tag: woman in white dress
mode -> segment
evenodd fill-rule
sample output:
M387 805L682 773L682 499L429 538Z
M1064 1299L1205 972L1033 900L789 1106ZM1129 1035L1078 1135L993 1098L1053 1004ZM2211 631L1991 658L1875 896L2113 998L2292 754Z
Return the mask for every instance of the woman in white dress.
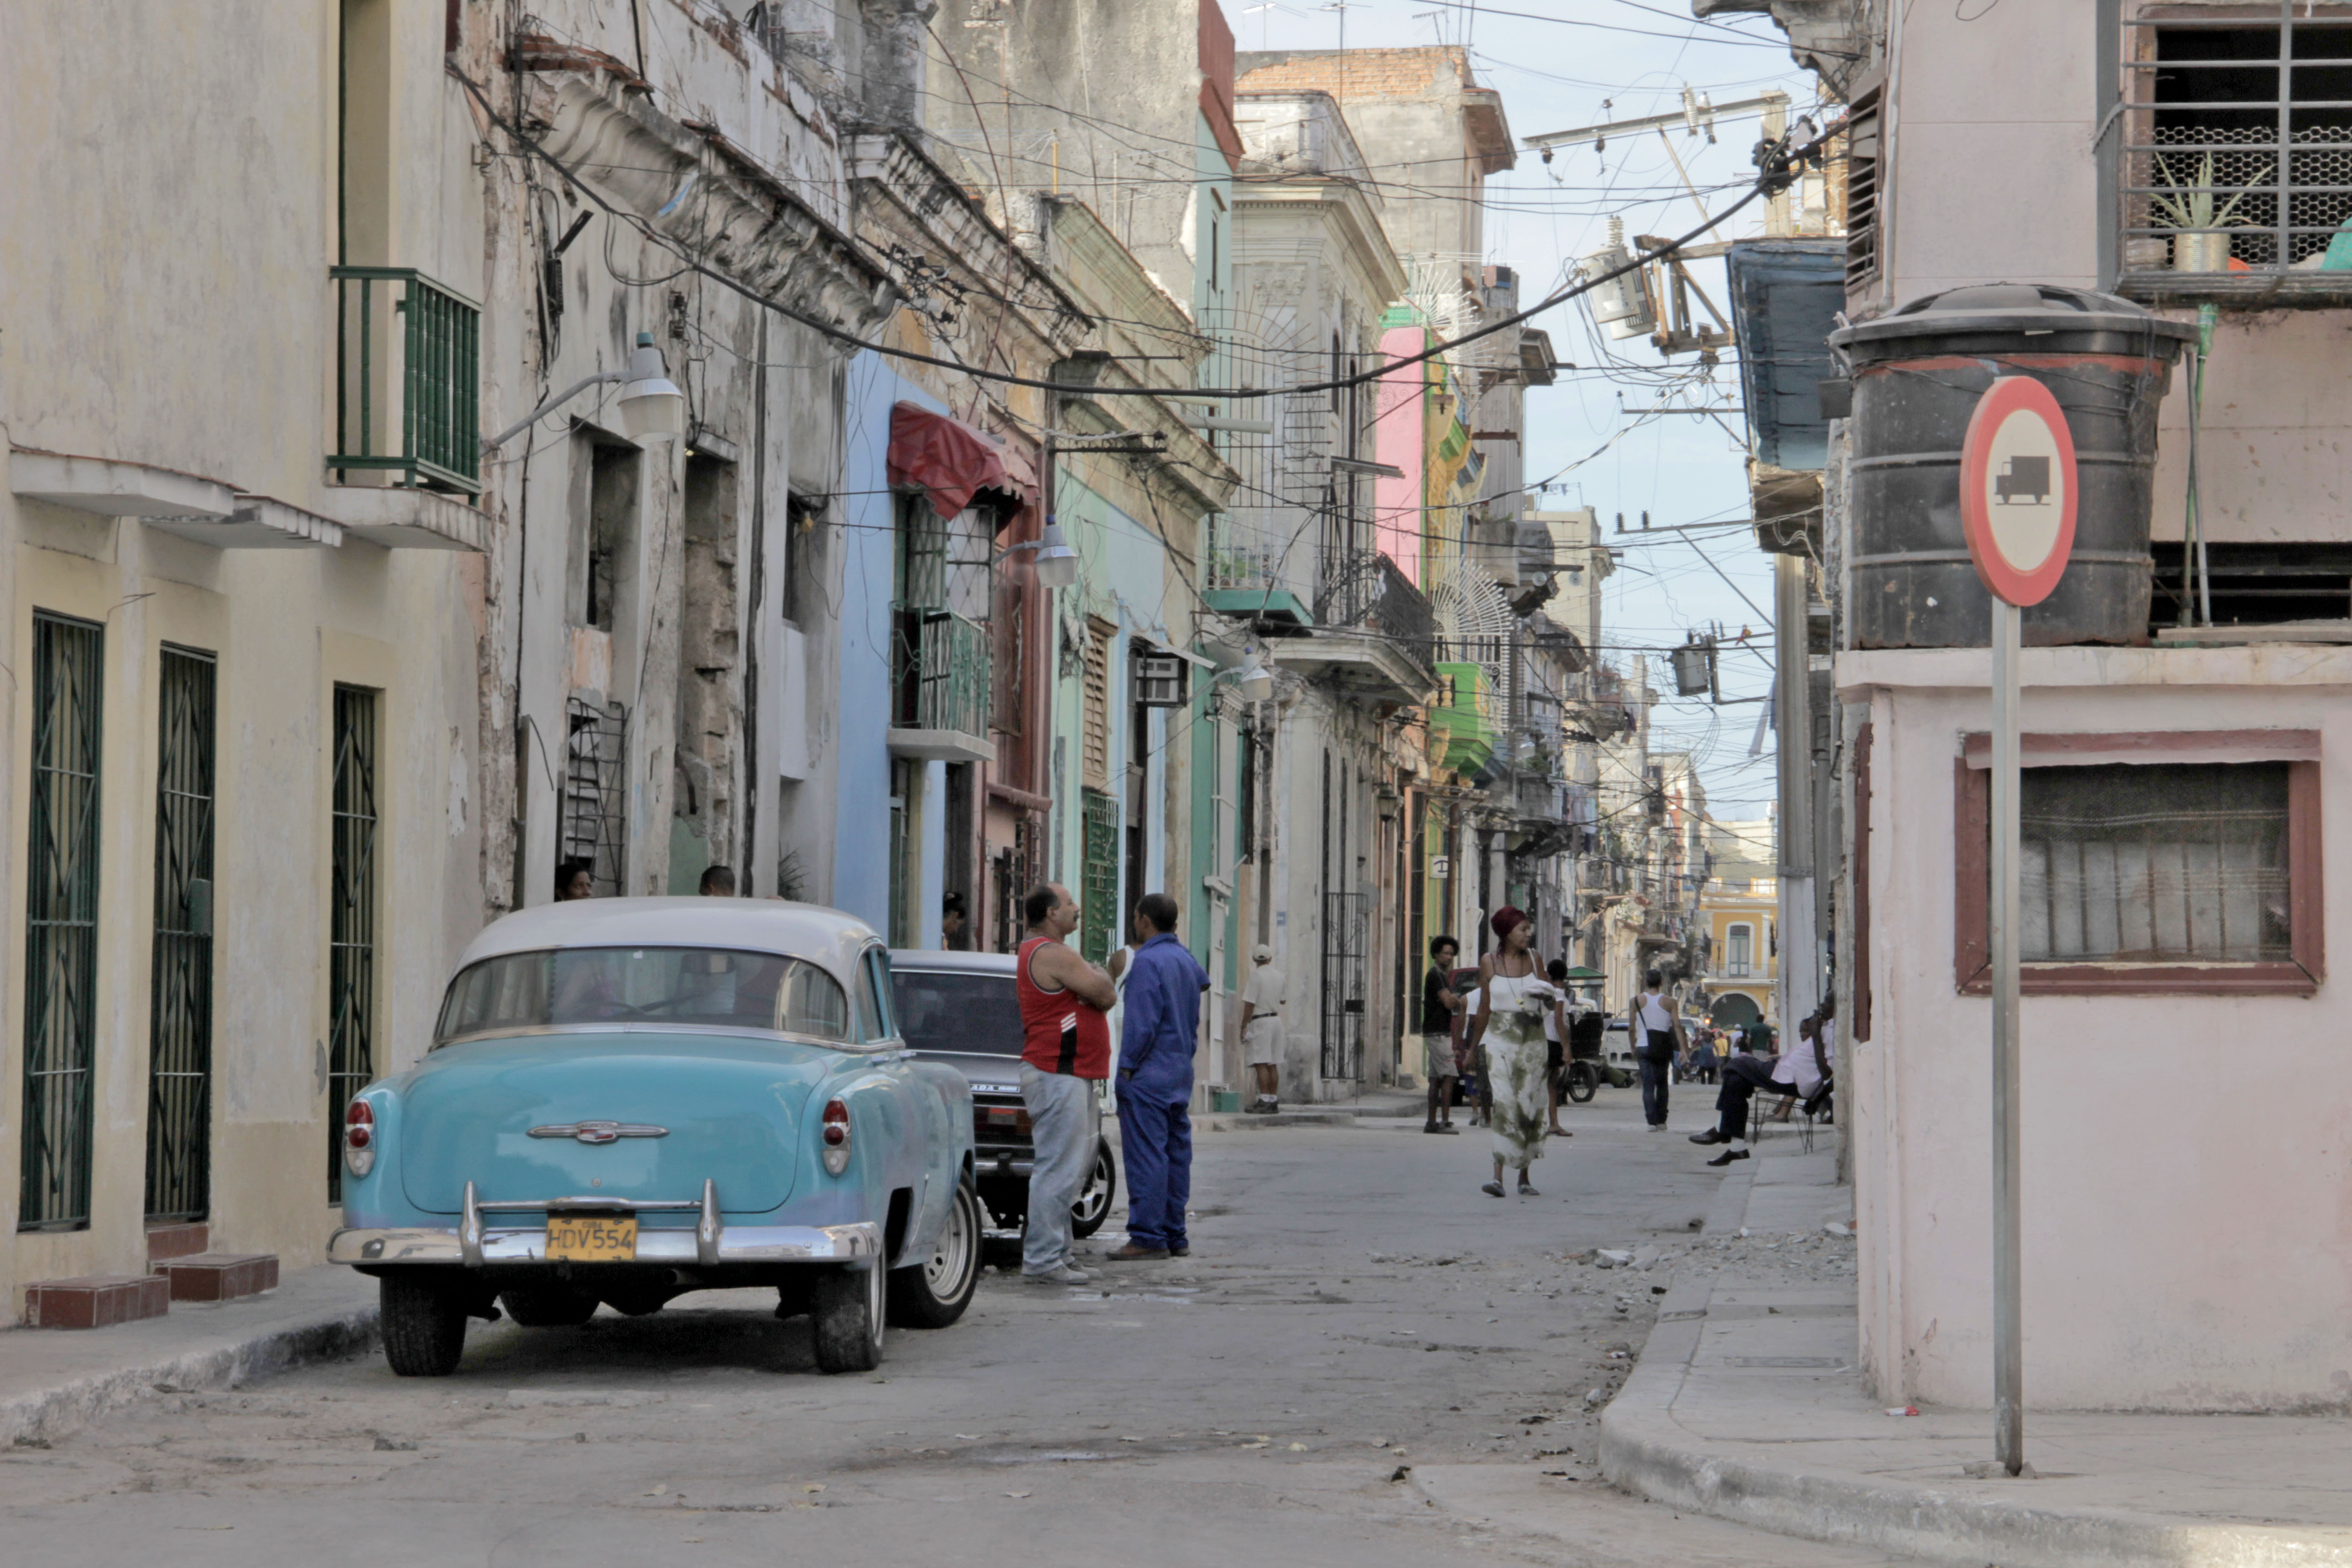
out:
M1542 1154L1549 1110L1544 1021L1559 994L1541 975L1539 963L1532 951L1533 927L1522 911L1506 906L1490 920L1500 947L1482 961L1479 1018L1492 1087L1492 1133L1494 1141L1494 1179L1481 1190L1498 1199L1506 1195L1502 1174L1507 1165L1517 1171L1517 1190L1522 1196L1537 1195L1528 1179L1528 1165Z

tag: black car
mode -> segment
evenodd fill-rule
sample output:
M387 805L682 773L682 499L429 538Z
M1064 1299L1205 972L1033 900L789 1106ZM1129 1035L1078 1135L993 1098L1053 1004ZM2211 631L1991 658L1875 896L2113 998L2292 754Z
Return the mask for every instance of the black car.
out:
M1011 955L940 951L896 950L890 954L896 1012L905 1038L915 1056L961 1068L971 1081L973 1106L977 1187L996 1229L1017 1230L1025 1224L1028 1185L1034 1155L1031 1124L1019 1089L1023 1030L1016 989L1016 959ZM1109 1214L1118 1178L1115 1157L1107 1139L1098 1137L1093 1167L1072 1210L1075 1234L1083 1238L1098 1231Z

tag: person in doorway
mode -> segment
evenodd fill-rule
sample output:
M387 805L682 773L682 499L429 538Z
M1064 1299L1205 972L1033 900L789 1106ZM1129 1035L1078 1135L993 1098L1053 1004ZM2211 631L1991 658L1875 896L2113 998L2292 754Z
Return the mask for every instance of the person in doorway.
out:
M960 892L949 892L942 898L942 946L949 951L965 951L970 945L968 933L969 919L965 897Z
M1568 1028L1566 980L1568 966L1564 960L1554 959L1547 966L1547 975L1557 994L1544 1019L1546 1045L1546 1079L1549 1095L1548 1136L1568 1137L1573 1134L1560 1126L1559 1119L1561 1082L1566 1064Z
M1430 967L1424 978L1422 1019L1425 1074L1429 1081L1425 1134L1454 1134L1451 1114L1452 1100L1459 1071L1453 1037L1455 1020L1464 1006L1463 997L1450 987L1449 977L1459 952L1459 943L1450 935L1439 935L1430 941Z
M1271 1114L1279 1110L1279 1067L1282 1038L1279 1019L1286 981L1283 972L1274 966L1272 949L1261 943L1252 950L1253 970L1244 984L1241 1029L1246 1061L1255 1079L1256 1100L1247 1110L1250 1113Z
M714 865L706 868L699 879L698 892L700 896L730 898L736 896L737 887L736 879L731 868L722 865Z
M1033 1131L1034 1152L1023 1247L1023 1276L1040 1285L1087 1283L1089 1276L1072 1262L1072 1211L1096 1158L1099 1086L1111 1069L1108 1014L1118 998L1109 974L1087 962L1065 941L1078 925L1079 908L1062 886L1045 883L1031 890L1023 900L1027 928L1016 957L1016 992L1023 1019L1022 1093Z
M1186 1222L1192 1156L1189 1103L1192 1096L1201 997L1211 983L1205 971L1176 938L1178 903L1165 892L1153 892L1138 901L1135 921L1136 947L1127 967L1122 1037L1116 1085L1129 1197L1129 1244L1105 1256L1116 1261L1151 1260L1189 1255Z
M561 861L555 871L554 885L556 901L570 901L593 898L594 894L593 865L585 859L573 858Z
M1552 1011L1558 994L1545 979L1532 950L1533 925L1522 912L1507 905L1490 917L1498 948L1481 962L1478 1027L1491 1097L1490 1127L1493 1137L1494 1179L1481 1189L1496 1199L1506 1196L1502 1175L1507 1166L1517 1171L1517 1189L1522 1197L1538 1195L1529 1180L1528 1166L1542 1154L1546 1132L1545 1016Z
M1676 1004L1664 994L1664 974L1654 968L1645 974L1645 991L1635 1001L1631 1026L1640 1070L1645 1121L1653 1131L1665 1129L1669 1101L1669 1080L1681 1026L1676 1015Z

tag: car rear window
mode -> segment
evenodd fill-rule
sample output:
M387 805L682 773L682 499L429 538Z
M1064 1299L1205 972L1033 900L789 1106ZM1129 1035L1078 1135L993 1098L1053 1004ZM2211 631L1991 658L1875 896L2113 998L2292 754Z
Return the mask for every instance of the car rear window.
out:
M894 970L892 977L894 997L902 1036L908 1047L918 1050L1019 1057L1023 1044L1023 1026L1013 975L968 973L926 973Z
M478 1035L530 1027L593 1023L647 1023L761 1028L842 1041L850 1039L849 1008L842 988L828 973L812 963L778 954L696 948L573 948L507 954L470 965L457 975L449 988L436 1032L436 1046Z

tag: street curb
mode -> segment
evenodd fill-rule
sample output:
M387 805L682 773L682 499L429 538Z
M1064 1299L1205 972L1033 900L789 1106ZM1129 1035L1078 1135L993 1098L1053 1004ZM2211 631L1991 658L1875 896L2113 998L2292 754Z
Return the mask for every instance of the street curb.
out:
M307 1364L364 1353L379 1343L378 1310L373 1303L331 1310L271 1327L241 1339L221 1341L137 1366L93 1373L0 1402L0 1445L49 1441L92 1423L114 1411L166 1392L194 1392L229 1388Z
M1675 1420L1671 1408L1703 1337L1705 1305L1679 1298L1679 1285L1669 1296L1633 1372L1601 1417L1600 1468L1611 1483L1663 1502L1779 1533L1967 1568L2080 1568L2094 1563L2123 1568L2352 1568L2352 1531L2185 1521L2123 1510L2046 1509L1988 1500L1898 1481L1861 1479L1760 1465L1722 1455Z
M1239 1112L1216 1112L1193 1117L1193 1128L1196 1132L1218 1132L1304 1126L1355 1127L1358 1114L1351 1110L1285 1110L1263 1115Z

